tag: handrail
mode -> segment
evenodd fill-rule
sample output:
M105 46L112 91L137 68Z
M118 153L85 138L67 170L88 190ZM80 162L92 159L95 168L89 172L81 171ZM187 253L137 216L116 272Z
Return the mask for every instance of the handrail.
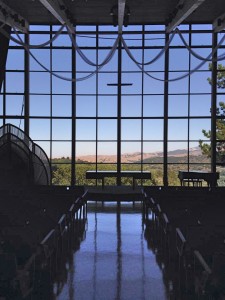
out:
M11 134L13 135L24 142L24 143L28 148L31 152L39 158L43 164L47 172L48 181L49 185L51 181L51 167L50 162L47 155L43 149L40 146L33 142L33 140L18 127L14 125L8 123L0 127L0 138L7 134Z

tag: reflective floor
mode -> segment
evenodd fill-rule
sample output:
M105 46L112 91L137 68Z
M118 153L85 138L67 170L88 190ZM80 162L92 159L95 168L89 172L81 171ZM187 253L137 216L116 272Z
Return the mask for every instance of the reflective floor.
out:
M163 280L162 272L157 264L155 255L147 246L147 242L144 237L144 226L142 223L142 214L141 205L135 204L134 208L132 204L122 203L119 208L116 203L110 203L103 206L100 204L88 203L88 220L86 234L86 238L82 241L78 250L72 254L70 261L66 264L66 268L64 276L64 283L60 288L55 284L54 289L54 299L59 300L77 300L82 299L86 300L93 299L99 300L122 299L127 300L132 299L137 300L142 299L161 300L168 299L166 289Z

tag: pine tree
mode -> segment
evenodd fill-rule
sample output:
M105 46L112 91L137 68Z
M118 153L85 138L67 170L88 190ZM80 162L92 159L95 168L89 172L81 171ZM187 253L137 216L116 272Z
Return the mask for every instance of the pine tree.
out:
M216 138L218 142L217 141L216 147L217 159L217 163L221 163L224 162L225 154L225 102L220 101L222 102L219 102L219 107L217 107L216 113L217 117L216 124ZM217 81L217 88L220 89L225 89L225 68L222 64L218 64ZM212 145L204 143L201 139L199 142L199 147L201 148L202 154L207 155L209 158L211 155L211 146ZM211 137L211 130L208 131L204 129L203 128L202 132L204 136L208 139L212 138ZM210 64L209 63L209 67L210 71L212 69L212 65ZM208 78L208 81L210 85L211 83L211 78Z

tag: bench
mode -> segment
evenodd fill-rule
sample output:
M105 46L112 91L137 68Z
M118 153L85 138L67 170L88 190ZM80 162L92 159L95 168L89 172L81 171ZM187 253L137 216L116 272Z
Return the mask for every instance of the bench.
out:
M104 171L100 170L102 171L86 171L86 179L101 179L102 181L102 188L104 188L104 179L107 177L112 177L116 178L121 177L132 177L133 181L132 185L134 190L136 184L136 180L139 179L151 179L151 173L148 171L121 171L120 173L116 171Z

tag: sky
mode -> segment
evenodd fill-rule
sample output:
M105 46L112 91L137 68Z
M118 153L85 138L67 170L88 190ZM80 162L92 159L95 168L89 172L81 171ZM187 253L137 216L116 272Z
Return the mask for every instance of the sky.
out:
M122 82L132 83L132 86L122 87L121 112L122 119L121 123L122 153L141 151L141 141L143 137L143 148L144 152L162 151L163 131L163 120L164 82L154 80L146 75L143 76L144 93L142 106L142 77L142 73L132 73L140 70L123 50L122 59L122 71L127 72L122 74ZM98 154L116 154L117 126L117 88L106 85L117 82L117 57L116 53L110 63L103 67L98 75L99 86L96 85L96 75L87 80L76 83L77 98L76 113L78 117L76 123L77 155L88 155L95 154L97 136L98 140ZM51 139L51 133L54 141L52 147L52 157L71 156L71 119L71 82L52 77L39 66L34 60L30 58L30 116L30 137L40 145L50 156L50 144L47 140ZM187 147L188 129L188 111L191 117L202 117L190 119L189 128L190 147L198 146L198 139L204 139L202 129L210 130L210 107L211 99L210 95L211 87L207 80L210 75L207 62L199 71L184 79L169 83L169 102L168 115L175 118L168 120L168 146L171 150ZM23 96L17 93L24 93L24 78L23 69L24 61L24 50L9 50L6 79L6 92L15 95L6 95L6 115L20 116L23 102ZM46 67L59 72L61 76L71 77L71 50L54 49L51 54L50 49L33 49L32 52L39 61ZM170 49L169 64L170 71L169 78L174 78L186 73L189 67L193 69L201 62L192 56L190 62L188 49ZM199 48L203 45L211 45L211 34L194 34L192 40L196 52L205 57L210 53L210 48L206 49ZM157 78L163 78L164 55L153 64L144 68ZM85 63L77 54L76 65L78 72L77 77L83 77L86 72L93 72L94 68ZM146 46L160 46L164 44L163 35L148 34L146 38ZM131 36L125 33L138 27L127 28L123 36L129 47L141 45L140 36L136 35ZM77 40L78 46L94 46L95 40L81 33ZM49 34L31 35L30 44L36 44L49 40ZM68 35L62 35L52 44L54 46L71 45ZM103 46L112 46L116 35L111 35L109 40L100 35L99 44ZM148 61L156 56L159 50L144 50L144 61ZM142 60L142 50L130 50L138 62ZM90 60L95 61L96 51L86 50L85 54ZM170 45L175 46L183 45L177 34ZM109 50L99 50L100 62L105 58ZM189 83L191 92L190 101L190 107L188 107L188 87ZM101 119L96 123L95 117L97 113L100 118L111 117L111 119ZM139 119L131 119L141 117L142 111L145 118L143 122ZM52 133L49 116L55 117L52 122ZM35 30L42 30L47 28L34 26ZM98 91L98 106L94 94ZM18 126L19 120L10 120ZM0 113L3 114L3 105L0 105ZM53 94L52 99L49 94L51 89ZM184 38L188 41L188 36L184 34ZM223 100L223 94L217 100ZM85 30L92 29L85 26ZM183 117L183 119L176 119L176 117ZM15 45L12 41L9 45ZM52 63L49 61L52 56Z

